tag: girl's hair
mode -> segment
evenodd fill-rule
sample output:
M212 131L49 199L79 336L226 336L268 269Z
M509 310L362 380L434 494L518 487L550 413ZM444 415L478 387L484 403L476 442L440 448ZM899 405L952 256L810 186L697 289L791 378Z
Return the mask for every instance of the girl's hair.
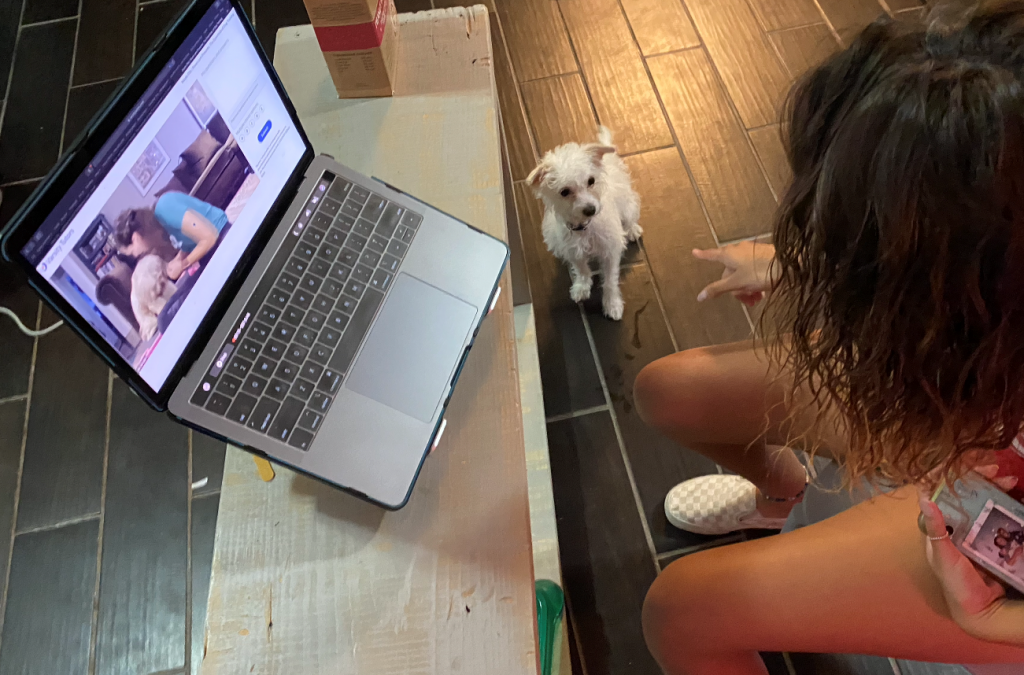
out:
M119 247L131 246L133 234L137 233L155 244L165 242L170 243L170 239L162 225L158 221L152 208L129 208L120 213L115 221L113 229L113 238Z
M765 320L777 323L763 333L792 336L772 343L771 356L794 374L797 389L809 387L820 409L839 414L851 443L844 461L851 476L914 481L938 466L955 473L968 451L1009 447L1024 418L1024 2L1017 0L971 7L939 8L921 25L882 19L865 29L850 46L805 76L790 94L784 124L785 143L794 178L781 205L773 233L781 282Z

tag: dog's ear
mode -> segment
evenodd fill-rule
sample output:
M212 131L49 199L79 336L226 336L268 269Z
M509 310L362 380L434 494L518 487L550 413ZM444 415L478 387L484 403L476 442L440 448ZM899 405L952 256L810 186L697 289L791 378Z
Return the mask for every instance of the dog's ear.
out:
M527 179L528 184L535 188L539 188L541 183L547 174L549 168L543 162L534 168L528 176Z
M595 163L600 163L605 155L616 152L616 148L612 146L599 144L590 144L585 147Z

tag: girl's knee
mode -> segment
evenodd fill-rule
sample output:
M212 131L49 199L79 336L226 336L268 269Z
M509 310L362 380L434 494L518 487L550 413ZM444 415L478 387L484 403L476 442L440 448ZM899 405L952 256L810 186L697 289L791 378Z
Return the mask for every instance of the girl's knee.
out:
M707 597L713 570L703 563L701 554L692 554L673 563L657 578L648 591L642 608L642 624L645 640L651 653L662 664L677 662L682 658L696 657L706 651L709 625L708 609L715 606L716 598Z
M634 401L639 415L647 424L660 429L671 429L677 431L703 428L709 412L707 399L708 383L707 356L702 349L691 349L652 362L641 370L634 383Z

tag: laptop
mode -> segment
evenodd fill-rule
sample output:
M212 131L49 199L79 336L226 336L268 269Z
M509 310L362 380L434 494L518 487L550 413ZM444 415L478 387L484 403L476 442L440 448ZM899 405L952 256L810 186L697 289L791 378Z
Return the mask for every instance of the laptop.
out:
M444 412L480 325L498 298L499 280L509 256L506 244L383 182L363 176L325 155L316 156L288 98L237 0L195 0L163 35L11 221L2 236L2 255L25 270L31 285L145 402L187 425L393 510L405 506L423 461L443 430Z

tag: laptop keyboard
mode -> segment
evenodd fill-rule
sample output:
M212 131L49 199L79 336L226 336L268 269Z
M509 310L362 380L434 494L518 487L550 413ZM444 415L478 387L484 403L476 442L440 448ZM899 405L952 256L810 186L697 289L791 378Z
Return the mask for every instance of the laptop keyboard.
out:
M193 404L303 451L309 448L423 220L421 215L398 205L365 188L329 174L324 174L253 294L232 335L190 399Z

